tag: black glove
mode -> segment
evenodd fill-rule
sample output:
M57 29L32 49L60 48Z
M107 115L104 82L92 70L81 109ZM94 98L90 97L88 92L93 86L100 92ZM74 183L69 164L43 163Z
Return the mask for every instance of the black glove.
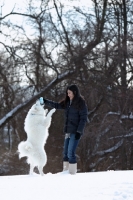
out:
M44 99L45 98L41 97L39 99L41 105L44 105Z
M81 136L81 134L77 132L76 131L75 138L77 140L79 140Z

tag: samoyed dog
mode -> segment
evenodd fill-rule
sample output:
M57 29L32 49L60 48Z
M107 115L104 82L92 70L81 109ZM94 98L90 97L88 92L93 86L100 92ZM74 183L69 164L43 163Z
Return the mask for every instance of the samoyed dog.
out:
M47 161L47 156L44 147L49 134L49 132L48 130L51 124L51 122L52 116L56 109L54 107L48 114L48 109L44 109L43 107L38 100L31 108L28 113L25 119L24 126L25 131L27 134L27 140L19 143L18 148L19 158L26 157L27 157L27 163L30 164L30 174L33 174L35 166L36 167L38 167L39 173L42 175L44 175L43 171L43 167L46 165Z

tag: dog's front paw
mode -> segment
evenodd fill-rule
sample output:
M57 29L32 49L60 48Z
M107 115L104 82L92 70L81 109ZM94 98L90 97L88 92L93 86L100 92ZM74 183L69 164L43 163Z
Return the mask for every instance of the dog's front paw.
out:
M51 109L49 113L52 114L57 110L54 108L52 109Z
M51 110L50 111L47 116L50 116L51 118L52 114L57 110L54 108Z
M51 110L52 112L53 113L57 110L54 108Z
M48 109L45 109L45 116L48 112Z

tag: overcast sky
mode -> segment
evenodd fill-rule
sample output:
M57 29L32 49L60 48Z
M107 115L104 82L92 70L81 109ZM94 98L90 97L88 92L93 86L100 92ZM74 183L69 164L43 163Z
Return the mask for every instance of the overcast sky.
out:
M27 0L1 0L0 3L0 5L2 9L2 14L3 16L8 13L11 12L15 5L15 10L17 10L21 11L26 6L27 2ZM67 4L65 5L74 6L91 6L92 2L91 4L91 0L61 0L61 2Z

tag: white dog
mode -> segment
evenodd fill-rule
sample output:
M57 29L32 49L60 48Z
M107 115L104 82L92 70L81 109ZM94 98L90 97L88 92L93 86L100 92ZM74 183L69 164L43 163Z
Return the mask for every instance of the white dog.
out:
M34 167L38 167L39 173L42 175L44 175L43 170L43 168L46 164L47 160L47 156L45 150L44 151L44 146L49 135L48 130L51 124L52 115L55 111L57 109L52 109L47 115L48 110L43 108L43 107L38 100L36 103L36 104L33 105L29 111L25 119L24 128L27 134L27 140L19 143L18 148L19 158L23 157L27 157L27 163L30 164L30 174L33 174L34 168Z

